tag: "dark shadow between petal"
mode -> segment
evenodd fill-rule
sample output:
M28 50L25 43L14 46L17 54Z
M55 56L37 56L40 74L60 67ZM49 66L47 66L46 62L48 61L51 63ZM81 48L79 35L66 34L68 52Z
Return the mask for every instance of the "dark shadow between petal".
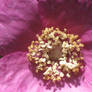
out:
M1 58L2 58L1 54L0 57Z
M84 49L88 50L92 50L92 41L90 42L86 42L82 43L84 44Z

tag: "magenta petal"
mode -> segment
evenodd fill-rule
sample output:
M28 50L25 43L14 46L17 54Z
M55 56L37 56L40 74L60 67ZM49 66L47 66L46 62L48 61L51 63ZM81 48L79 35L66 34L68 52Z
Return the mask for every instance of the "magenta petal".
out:
M88 42L92 42L92 26L90 29L83 34L81 38L83 40L81 41L85 43Z
M84 58L84 60L86 64L85 65L85 72L84 73L85 79L89 86L90 84L92 88L92 50L84 50L82 51Z
M81 39L85 46L85 49L89 50L92 49L92 27L89 27L86 32L83 33L81 37Z
M66 87L60 90L56 91L57 92L91 92L92 88L86 85L87 84L82 85L81 83L81 85L77 87L71 86L73 87ZM86 82L85 81L85 83L86 83Z
M0 92L55 92L53 91L54 89L55 88L53 87L49 89L48 90L41 80L38 80L35 76L34 78L33 74L29 68L28 65L29 64L26 56L26 53L22 52L18 52L11 54L7 56L5 56L1 59L0 60ZM84 82L84 81L77 87L73 86L73 84L70 88L68 85L64 85L66 86L59 88L61 89L57 89L57 87L55 87L56 88L56 92L91 92L92 87L90 86L88 86L87 82Z
M84 60L86 64L89 68L91 68L92 71L92 50L84 50L82 51L84 58Z
M87 7L91 6L92 4L92 0L78 0L80 3L85 4L86 2Z
M22 52L16 52L16 53L8 55L8 56L3 57L0 61L0 92L31 92L29 91L33 92L37 92L37 89L39 85L35 83L37 83L37 80L34 78L33 77L31 71L29 70L28 63L26 56L26 53Z
M45 26L53 26L51 25L59 26L63 26L63 27L67 25L71 25L76 24L76 25L80 24L79 25L83 24L84 25L92 23L90 19L92 19L92 14L91 10L92 12L92 8L90 5L89 9L87 6L86 8L87 3L85 4L79 2L83 0L81 0L80 1L78 0L67 0L69 1L65 0L38 0L38 6L40 13L42 21ZM84 0L85 1L87 0Z
M35 0L31 1L33 0L16 0L16 1L14 0L1 0L0 3L0 55L4 55L9 53L13 51L20 50L25 50L25 47L26 49L28 45L34 37L33 37L35 33L35 32L39 31L41 24L40 19L37 12L37 1ZM36 24L36 28L35 26ZM2 4L1 2L2 1Z
M85 65L85 72L84 73L85 79L88 84L89 86L90 84L92 88L92 72L91 74L92 70L92 50L84 50L82 51L84 58L84 60L86 64Z
M85 81L88 87L91 88L92 88L92 68L91 68L88 66L86 66L85 69L85 74L84 72L85 80Z
M24 52L15 52L17 53L13 53L3 57L4 58L0 59L0 92L53 92L52 89L49 89L47 90L44 85L42 81L38 80L35 76L34 78L32 71L31 73L32 70L29 69L29 62L26 56L26 53Z

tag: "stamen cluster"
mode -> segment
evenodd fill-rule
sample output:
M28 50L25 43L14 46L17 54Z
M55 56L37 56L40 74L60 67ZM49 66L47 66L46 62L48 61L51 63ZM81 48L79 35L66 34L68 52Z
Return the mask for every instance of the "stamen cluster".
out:
M28 47L29 53L27 55L31 63L35 64L35 69L37 73L42 72L43 78L43 79L48 80L52 80L54 82L62 80L62 78L70 78L72 75L73 74L75 75L79 73L82 68L84 67L82 62L83 58L80 52L81 48L85 46L81 43L81 41L78 37L78 35L70 34L66 33L66 29L65 29L62 31L61 31L57 28L54 29L53 27L49 28L45 28L45 30L42 30L42 34L41 35L37 35L37 39L36 41L32 41L31 45Z

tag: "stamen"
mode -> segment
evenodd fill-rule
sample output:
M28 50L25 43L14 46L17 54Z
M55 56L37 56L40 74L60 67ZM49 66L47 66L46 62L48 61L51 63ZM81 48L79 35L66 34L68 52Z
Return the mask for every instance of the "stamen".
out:
M59 28L54 29L53 27L49 28L45 28L45 30L42 30L42 34L40 35L37 34L37 39L36 41L32 41L31 45L28 47L29 53L27 55L29 59L30 62L36 65L36 67L35 69L38 74L41 70L42 71L43 79L48 80L52 80L54 82L62 80L64 78L71 78L72 74L76 75L77 74L84 68L83 62L80 61L83 61L83 58L80 52L82 50L80 49L84 47L84 46L81 42L81 41L78 36L79 35L69 34L68 35L67 30L65 27L64 31L59 30Z

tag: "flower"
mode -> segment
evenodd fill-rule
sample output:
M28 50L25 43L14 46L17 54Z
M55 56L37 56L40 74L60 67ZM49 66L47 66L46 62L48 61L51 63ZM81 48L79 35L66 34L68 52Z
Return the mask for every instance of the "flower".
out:
M0 92L51 92L75 92L73 91L79 92L83 92L81 91L87 92L91 92L92 86L92 73L91 75L92 66L91 62L92 50L91 43L92 45L92 36L91 38L92 30L91 31L92 27L91 28L92 22L91 23L92 13L91 11L92 9L91 3L92 4L91 0L68 0L70 1L64 0L16 0L14 3L14 0L1 0L0 3L0 51L0 55L3 56L0 60ZM30 45L31 41L36 39L36 34L40 34L41 30L45 28L46 27L52 27L50 26L57 27L60 29L67 28L68 32L74 34L78 34L82 41L82 42L85 46L83 50L81 51L84 57L84 59L85 65L83 74L80 74L80 76L76 78L74 76L72 79L66 80L62 82L62 81L55 83L49 83L45 81L42 80L40 75L35 73L34 69L27 58L26 54L28 53L26 48Z

